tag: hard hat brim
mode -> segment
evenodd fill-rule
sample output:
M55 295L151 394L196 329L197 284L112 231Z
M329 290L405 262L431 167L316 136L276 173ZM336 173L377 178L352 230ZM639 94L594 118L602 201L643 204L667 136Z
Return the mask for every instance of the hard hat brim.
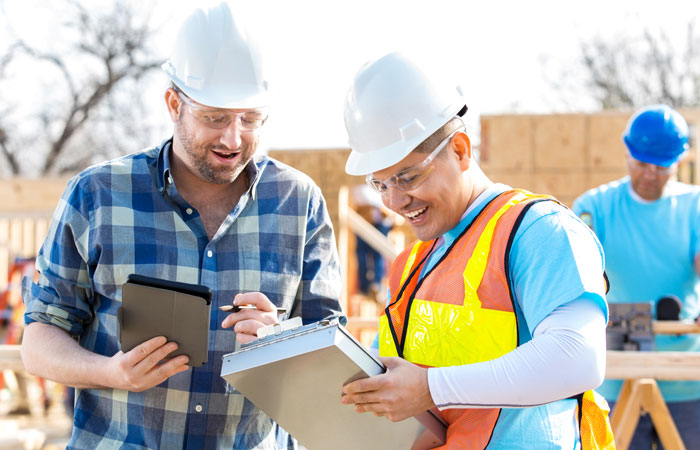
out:
M230 87L225 91L225 95L216 95L212 94L212 90L204 91L198 90L188 86L185 82L173 74L166 68L164 63L163 69L175 85L191 99L205 106L216 108L231 109L253 109L269 107L271 102L269 92L257 86L251 85L238 85L235 90Z
M389 151L383 152L360 153L353 150L350 154L346 163L345 170L348 175L363 176L390 167L404 159L415 147L405 147L408 149L403 153L396 154Z
M635 159L642 162L663 167L669 167L684 158L687 153L687 143L686 148L680 155L668 155L665 157L661 155L642 152L636 150L628 136L623 136L623 141L627 148L630 155Z
M463 101L459 101L444 110L444 115L437 118L420 134L407 141L398 141L388 146L379 148L368 152L360 152L352 150L346 163L345 170L347 174L351 175L362 176L388 168L398 163L406 157L414 150L434 133L462 111L465 107Z
M659 166L664 167L669 167L675 163L679 161L685 157L688 151L686 151L677 156L668 158L662 158L658 156L635 152L632 148L628 147L628 150L631 156L635 159L642 162Z

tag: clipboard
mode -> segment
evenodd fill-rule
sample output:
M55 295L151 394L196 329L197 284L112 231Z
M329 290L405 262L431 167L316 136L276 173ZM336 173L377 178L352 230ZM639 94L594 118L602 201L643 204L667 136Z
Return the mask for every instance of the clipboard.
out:
M190 284L131 274L122 286L122 305L118 311L119 323L118 333L122 351L127 352L148 339L163 335L170 341L178 342L179 349L172 353L168 357L184 354L189 357L188 365L197 367L208 362L208 350L210 315L212 292L207 286Z
M430 411L400 422L392 422L383 417L377 417L370 413L356 413L353 407L340 402L342 386L350 381L383 373L385 369L381 362L375 358L336 320L327 320L285 331L287 320L276 326L274 333L242 347L238 351L223 356L221 376L231 385L310 450L357 450L375 450L398 449L426 450L445 444L446 425Z

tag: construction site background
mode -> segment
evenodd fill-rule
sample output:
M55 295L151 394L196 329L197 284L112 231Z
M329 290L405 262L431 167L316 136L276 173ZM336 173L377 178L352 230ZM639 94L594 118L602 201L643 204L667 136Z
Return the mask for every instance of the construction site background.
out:
M590 114L514 115L487 115L481 117L480 142L478 146L481 167L491 180L540 193L551 194L569 207L576 197L588 189L626 175L626 152L621 137L631 112L603 112ZM35 257L48 230L51 216L68 179L0 179L0 192L4 193L0 207L0 294L0 315L0 344L19 345L17 327L21 327L21 303L19 297L19 278L26 273L26 263ZM347 192L349 188L364 183L363 177L348 176L343 170L350 149L270 150L271 156L308 174L322 189L334 225L340 254L344 261L344 299L350 321L349 328L363 343L368 344L376 332L376 319L380 311L382 299L368 298L357 294L357 262L353 259L355 242L350 224L342 218L344 209L352 207ZM35 403L26 416L8 415L8 406L15 392L12 358L15 353L0 353L0 363L5 371L0 383L0 448L49 448L65 444L71 424L60 402L62 387L47 383L32 383L28 392ZM679 167L679 180L697 185L700 159L697 149L697 131L700 127L700 110L681 110L691 129L691 150ZM398 217L388 239L397 252L414 239L411 229Z

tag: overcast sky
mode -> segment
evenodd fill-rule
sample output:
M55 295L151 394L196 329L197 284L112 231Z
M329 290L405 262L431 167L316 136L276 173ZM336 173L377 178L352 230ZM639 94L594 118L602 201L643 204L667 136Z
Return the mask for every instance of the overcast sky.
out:
M394 49L404 49L449 65L465 91L469 106L468 126L478 132L478 119L481 114L520 112L544 113L571 109L588 111L596 107L591 101L582 98L564 103L549 82L577 62L581 40L597 35L614 37L629 34L639 34L644 27L661 27L675 40L683 37L688 20L699 15L698 1L626 1L594 0L573 2L558 0L505 1L491 0L474 1L460 0L401 1L373 0L307 0L283 1L248 0L231 2L263 46L276 97L273 112L266 129L265 145L274 148L330 148L347 146L342 117L343 99L355 72L367 60ZM5 16L19 29L31 28L34 40L47 42L61 37L52 35L53 15L45 0L0 0ZM177 27L193 5L218 2L171 1L159 0L152 20L163 26L156 46L164 58L168 55ZM159 106L165 81L163 76L161 85L144 87L144 96L153 96ZM167 117L163 109L154 112L154 120L165 121ZM90 5L107 0L91 0Z

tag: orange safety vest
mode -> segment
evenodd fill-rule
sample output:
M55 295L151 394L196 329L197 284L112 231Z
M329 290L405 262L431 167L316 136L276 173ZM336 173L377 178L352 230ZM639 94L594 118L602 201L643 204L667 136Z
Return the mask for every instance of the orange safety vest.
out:
M438 240L419 242L399 255L392 265L389 282L392 299L380 317L379 328L379 348L381 356L398 356L425 367L440 367L470 364L495 359L515 349L519 344L515 300L510 288L508 258L513 237L526 211L537 202L555 200L549 196L537 195L521 190L512 190L501 194L487 204L474 220L452 244L437 264L421 278L420 274ZM435 412L448 424L446 444L439 449L485 449L499 418L500 408L482 409L455 408ZM605 410L593 407L602 398L591 392L577 395L583 449L614 449L614 442ZM434 271L440 276L430 277Z

